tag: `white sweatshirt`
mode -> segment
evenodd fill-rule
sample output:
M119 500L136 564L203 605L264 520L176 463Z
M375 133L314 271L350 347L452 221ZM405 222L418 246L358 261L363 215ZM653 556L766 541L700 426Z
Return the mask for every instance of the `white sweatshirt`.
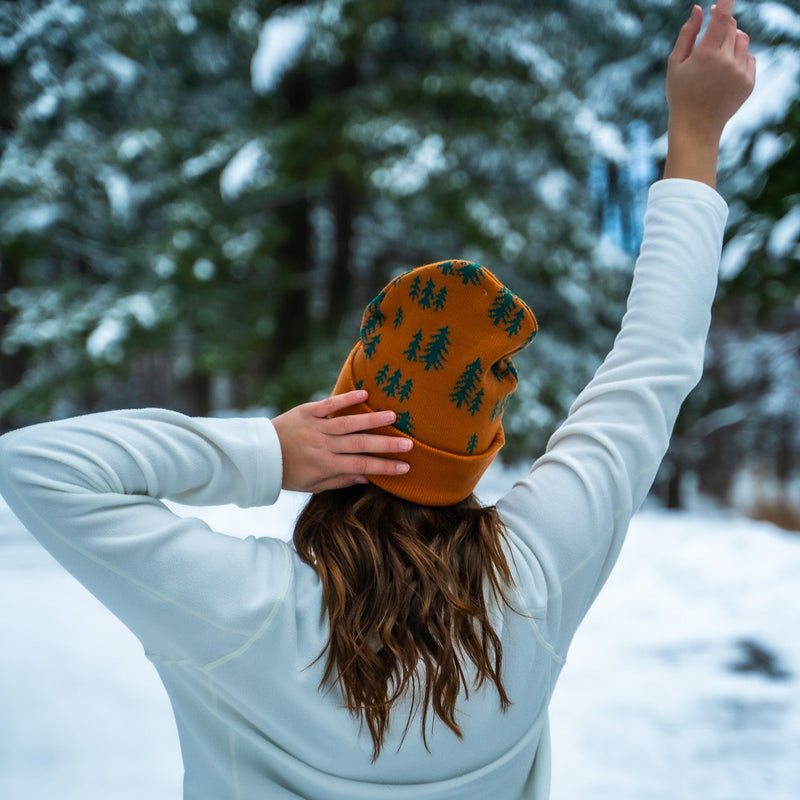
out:
M236 800L302 798L313 800L517 800L544 800L549 794L548 704L571 639L616 561L630 518L645 497L664 454L680 404L700 377L727 208L718 194L701 183L667 179L651 188L643 243L623 324L613 349L532 468L498 503L515 565L517 613L494 614L504 649L504 681L513 706L503 715L494 688L472 693L460 706L461 741L442 724L434 724L426 752L416 720L400 746L408 706L397 706L381 756L370 764L371 739L343 707L339 690L317 691L325 659L311 666L328 640L319 580L287 543L268 535L242 540L216 533L200 520L178 518L160 502L160 497L193 504L267 505L276 501L282 481L281 446L267 419L193 419L165 410L110 412L39 425L0 438L0 490L17 516L47 549L137 635L165 685L175 713L185 768L184 797L190 800Z

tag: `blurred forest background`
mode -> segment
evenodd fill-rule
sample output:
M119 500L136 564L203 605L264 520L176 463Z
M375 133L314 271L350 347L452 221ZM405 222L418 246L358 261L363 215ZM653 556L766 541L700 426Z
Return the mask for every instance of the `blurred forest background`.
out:
M195 414L282 409L330 389L358 330L361 309L396 271L457 256L485 263L532 305L542 332L519 362L521 384L507 415L507 458L535 456L607 351L620 324L648 186L660 174L665 148L664 63L691 3L671 0L564 0L481 2L434 0L326 0L296 4L257 0L18 0L0 7L0 431L40 420L113 407L164 406ZM681 505L691 487L800 528L800 501L796 496L800 448L800 300L800 9L797 1L738 1L735 13L760 60L757 91L725 134L720 187L732 208L705 377L685 407L656 489L671 506Z

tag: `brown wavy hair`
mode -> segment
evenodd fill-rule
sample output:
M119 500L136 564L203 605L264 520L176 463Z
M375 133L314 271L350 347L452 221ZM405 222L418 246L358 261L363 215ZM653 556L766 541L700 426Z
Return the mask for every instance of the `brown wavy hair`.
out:
M372 761L381 753L392 705L408 691L412 700L401 743L408 731L416 709L421 706L423 743L428 746L426 730L429 709L461 738L461 731L455 717L457 699L488 682L495 685L503 712L511 705L502 681L502 644L490 621L487 602L492 597L499 607L510 606L505 595L513 580L502 546L504 527L494 507L482 507L472 495L457 505L442 507L421 506L395 497L370 484L314 494L297 519L293 540L298 554L320 577L330 628L327 644L316 660L328 655L321 687L339 684L349 711L367 725L373 744ZM468 661L474 666L474 679L467 678Z

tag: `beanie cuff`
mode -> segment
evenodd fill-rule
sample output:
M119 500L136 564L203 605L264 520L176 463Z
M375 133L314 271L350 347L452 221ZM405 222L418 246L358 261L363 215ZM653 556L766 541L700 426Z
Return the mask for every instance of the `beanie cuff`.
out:
M365 475L370 482L394 496L422 505L439 506L453 505L469 497L483 474L504 444L505 439L502 426L498 431L491 445L485 452L472 455L457 454L432 447L392 426L371 430L372 434L389 435L411 439L414 444L411 451L402 454L402 459L409 464L409 471L402 475ZM356 389L352 371L353 358L361 347L360 341L350 353L339 375L333 394L342 394ZM370 413L378 410L364 402L347 408L342 414Z

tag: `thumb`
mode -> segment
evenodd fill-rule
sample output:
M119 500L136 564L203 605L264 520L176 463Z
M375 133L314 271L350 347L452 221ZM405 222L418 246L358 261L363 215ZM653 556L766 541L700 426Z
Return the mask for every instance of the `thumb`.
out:
M672 59L680 63L687 59L691 54L697 37L701 29L703 20L703 13L701 7L696 4L693 8L689 18L681 29L672 52Z

